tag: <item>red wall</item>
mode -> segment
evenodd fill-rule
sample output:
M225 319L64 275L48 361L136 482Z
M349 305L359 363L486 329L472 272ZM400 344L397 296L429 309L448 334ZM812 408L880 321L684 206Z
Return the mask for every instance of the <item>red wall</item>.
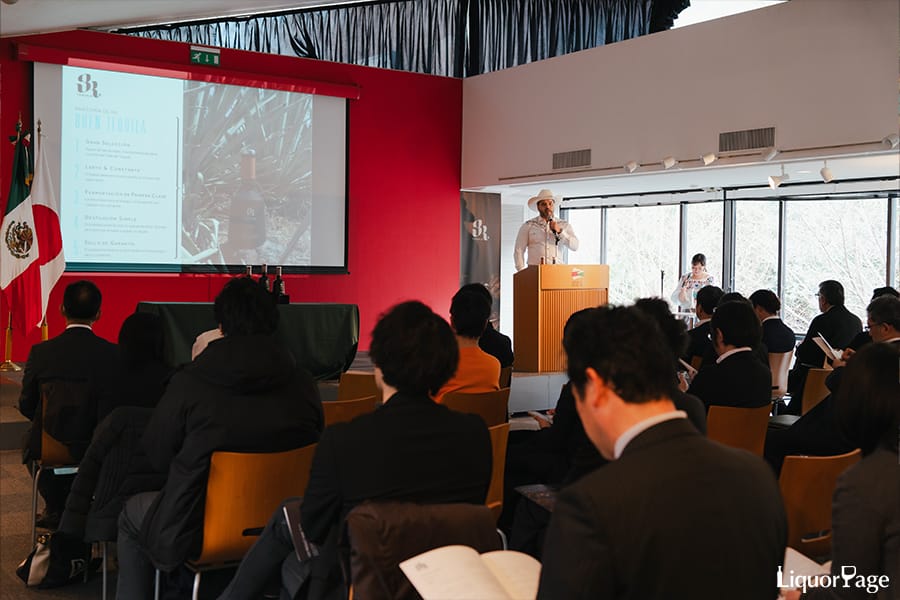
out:
M360 349L367 349L376 317L399 300L420 299L445 316L458 281L462 81L456 79L222 49L221 63L239 71L359 86L360 98L350 102L348 275L286 275L287 290L294 302L334 302L359 304L361 321ZM32 64L15 60L15 44L21 42L60 49L182 65L189 59L187 45L97 32L74 31L55 34L0 39L0 136L13 135L19 111L29 127L32 122ZM93 279L104 293L103 316L94 329L104 337L115 341L120 324L139 301L211 301L226 279L216 275L99 274L66 273L51 294L48 316L51 337L64 327L58 309L65 284L79 278ZM13 332L13 360L23 362L31 345L39 340L39 330ZM0 143L0 195L4 208L10 181L12 145ZM9 310L4 299L0 302L3 329L7 326Z

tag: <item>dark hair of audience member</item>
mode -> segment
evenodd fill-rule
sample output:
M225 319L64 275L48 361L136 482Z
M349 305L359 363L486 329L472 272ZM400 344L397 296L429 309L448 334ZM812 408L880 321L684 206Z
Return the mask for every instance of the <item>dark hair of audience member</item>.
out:
M702 253L697 253L692 257L691 262L692 265L696 265L698 264L705 267L706 265L706 256Z
M128 366L136 366L152 362L163 362L163 330L161 320L156 314L139 312L128 316L121 326L118 337L118 346L123 362Z
M844 288L840 282L833 280L827 280L820 283L818 294L825 299L828 304L834 306L843 306L845 301Z
M867 455L882 446L896 453L898 449L898 428L900 424L900 356L900 345L891 343L872 343L861 348L847 363L841 384L835 398L837 419L844 434L848 440L860 447L863 455Z
M435 394L456 372L459 359L458 345L451 326L422 302L410 301L396 305L381 316L373 329L369 353L373 364L381 370L384 382L401 392L412 394Z
M474 292L458 292L452 299L450 310L451 324L457 335L468 338L478 339L484 331L490 316L491 305L481 294Z
M79 280L68 285L65 289L63 299L63 307L66 317L77 320L92 320L96 317L100 310L102 298L100 290L92 281L86 280Z
M714 311L724 293L721 287L709 285L700 288L697 293L696 301L706 314L711 315Z
M714 340L716 331L722 331L723 343L739 347L754 347L760 343L761 337L761 326L758 318L749 302L743 301L732 301L721 303L713 314L710 325Z
M251 278L242 276L230 280L214 300L214 314L224 336L270 335L275 332L279 321L279 313L272 296Z
M493 305L493 297L488 289L484 284L478 283L471 283L463 286L459 289L454 297L462 293L474 292L485 298L492 307Z
M684 354L687 348L689 339L686 332L686 326L683 320L675 318L670 309L668 302L659 298L641 298L635 302L634 307L654 319L666 339L671 350L675 361Z
M723 294L718 303L717 306L721 305L727 302L743 302L751 305L750 301L738 292L728 292Z
M749 299L754 308L758 306L760 307L768 313L775 314L780 310L781 304L776 294L770 290L765 289L761 289L753 292L749 297Z
M885 286L883 287L875 288L873 291L872 301L873 300L878 297L883 296L891 296L896 298L900 298L900 294L897 290L890 286Z
M874 324L886 324L897 330L900 330L900 298L893 297L888 295L883 295L871 301L866 310L869 319Z
M627 403L644 403L664 397L671 398L676 376L672 352L655 320L635 307L602 307L580 310L571 316L565 326L563 343L568 359L568 376L574 388L583 394L586 378L586 369L590 367Z

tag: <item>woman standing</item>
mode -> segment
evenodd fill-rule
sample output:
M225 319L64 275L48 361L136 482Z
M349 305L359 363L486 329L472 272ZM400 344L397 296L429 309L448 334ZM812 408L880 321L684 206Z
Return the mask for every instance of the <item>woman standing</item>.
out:
M679 312L692 312L696 303L696 298L698 290L703 287L709 285L715 285L714 277L707 272L706 267L706 259L705 255L701 253L696 253L691 260L691 272L684 275L679 279L679 285L672 294L671 299L677 308Z

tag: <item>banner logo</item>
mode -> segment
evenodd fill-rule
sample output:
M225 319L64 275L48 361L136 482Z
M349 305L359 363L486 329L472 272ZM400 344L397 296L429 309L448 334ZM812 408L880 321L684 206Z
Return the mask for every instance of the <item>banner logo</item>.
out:
M22 259L27 258L34 241L34 233L31 227L25 222L11 221L6 230L4 238L7 248L14 257Z
M98 82L94 80L89 73L84 73L78 76L76 86L78 94L84 96L92 96L96 98L100 95L98 91Z

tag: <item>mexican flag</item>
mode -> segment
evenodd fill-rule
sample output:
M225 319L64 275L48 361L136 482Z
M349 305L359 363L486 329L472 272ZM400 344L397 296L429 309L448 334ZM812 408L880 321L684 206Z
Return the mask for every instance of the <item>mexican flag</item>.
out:
M16 138L11 138L15 146L12 179L0 231L0 289L5 295L13 314L14 325L24 331L39 326L45 315L50 292L64 271L65 266L59 220L59 210L44 152L38 152L36 173L32 173L30 150L30 136L24 134L19 123Z

